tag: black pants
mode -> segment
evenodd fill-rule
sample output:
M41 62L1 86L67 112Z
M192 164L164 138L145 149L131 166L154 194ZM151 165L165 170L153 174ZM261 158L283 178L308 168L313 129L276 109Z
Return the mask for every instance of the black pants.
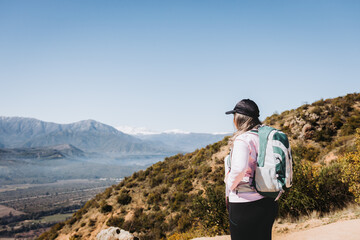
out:
M278 209L278 204L273 199L269 198L264 198L253 202L241 203L229 203L229 216L230 224L231 240L271 240L272 226L277 215Z

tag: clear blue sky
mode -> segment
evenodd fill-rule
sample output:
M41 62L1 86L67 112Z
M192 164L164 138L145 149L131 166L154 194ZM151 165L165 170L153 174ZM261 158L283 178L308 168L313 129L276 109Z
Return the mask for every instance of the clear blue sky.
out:
M360 0L345 0L259 1L255 0L221 1L202 0L183 1L155 1L119 0L115 1L67 0L38 1L34 0L0 0L0 116L22 116L60 123L68 123L88 119L92 119L114 126L127 125L137 127L145 127L155 130L178 129L197 132L233 131L231 116L226 116L224 112L233 108L236 102L244 98L251 98L257 102L261 111L261 120L274 113L298 107L306 102L310 103L323 98L331 98L360 91Z

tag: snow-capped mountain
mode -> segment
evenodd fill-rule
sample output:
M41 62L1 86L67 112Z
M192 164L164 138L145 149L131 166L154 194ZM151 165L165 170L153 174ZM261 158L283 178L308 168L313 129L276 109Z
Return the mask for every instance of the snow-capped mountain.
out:
M190 132L188 132L178 129L172 129L170 130L166 130L163 132L161 133L170 134L190 134Z
M204 147L209 144L222 140L226 136L231 135L231 133L195 133L183 131L178 129L168 130L162 132L149 130L145 128L141 127L137 127L122 126L116 128L123 132L134 136L143 140L147 140L155 142L161 145L161 144L169 146L175 149L179 149L185 152L190 152L200 148Z
M148 129L144 127L139 127L123 126L120 126L116 127L116 129L124 133L131 135L136 135L134 136L141 135L150 135L167 133L170 134L188 134L191 132L182 131L184 130L176 129L166 130L162 132L160 131L156 131Z
M144 135L159 134L160 132L155 131L147 129L148 128L143 127L139 127L123 126L118 126L120 127L116 127L116 129L126 134L133 135Z

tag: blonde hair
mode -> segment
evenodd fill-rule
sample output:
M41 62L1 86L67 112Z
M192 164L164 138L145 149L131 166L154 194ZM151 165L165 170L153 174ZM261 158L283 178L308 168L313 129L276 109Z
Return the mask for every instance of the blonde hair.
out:
M250 130L254 128L258 128L261 124L260 120L258 118L254 118L249 116L237 113L234 113L234 124L237 130L230 139L229 142L230 147L232 148L233 146L233 144L236 138L237 137L243 133Z

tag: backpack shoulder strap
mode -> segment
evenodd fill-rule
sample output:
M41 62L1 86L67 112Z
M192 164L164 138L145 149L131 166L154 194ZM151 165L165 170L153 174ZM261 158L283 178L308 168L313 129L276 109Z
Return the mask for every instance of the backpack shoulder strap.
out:
M264 166L266 150L269 136L272 131L276 130L277 129L267 126L262 126L258 129L259 141L259 153L258 157L257 164L259 167L263 167Z

